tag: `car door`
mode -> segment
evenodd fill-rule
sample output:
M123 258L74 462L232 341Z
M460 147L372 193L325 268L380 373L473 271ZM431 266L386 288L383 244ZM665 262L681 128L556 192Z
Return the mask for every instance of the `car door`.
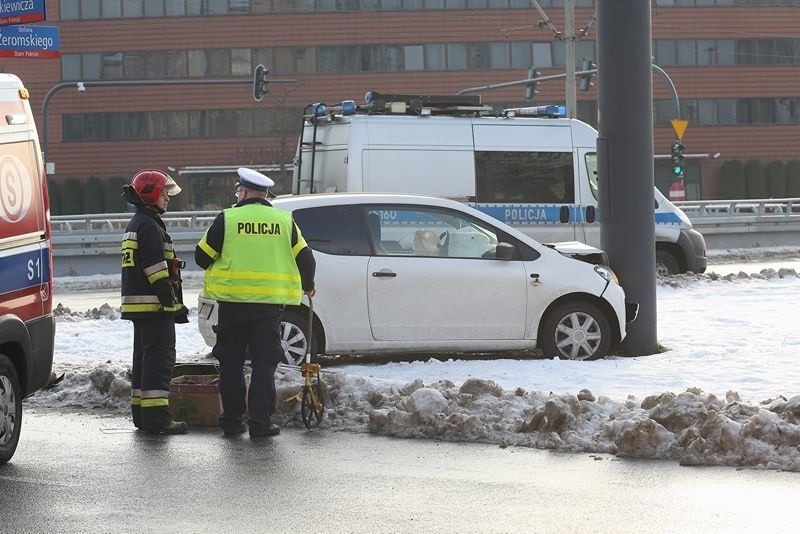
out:
M368 313L373 336L380 341L508 340L522 338L525 328L527 290L525 269L521 261L498 260L493 257L498 240L495 228L458 210L408 205L371 206L364 216L379 223L379 230L370 232L376 241L376 254L370 258L367 273Z

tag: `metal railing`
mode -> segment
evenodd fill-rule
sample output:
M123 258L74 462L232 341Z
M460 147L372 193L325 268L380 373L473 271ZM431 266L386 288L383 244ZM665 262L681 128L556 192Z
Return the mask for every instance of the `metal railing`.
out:
M727 218L738 220L745 217L749 217L755 220L761 219L773 222L777 218L800 219L800 198L782 198L780 199L752 199L730 200L686 201L674 202L693 222L713 218Z

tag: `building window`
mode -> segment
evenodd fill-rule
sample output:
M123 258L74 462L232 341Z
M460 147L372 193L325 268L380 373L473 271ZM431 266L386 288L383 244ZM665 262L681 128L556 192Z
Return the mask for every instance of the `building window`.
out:
M237 138L275 136L280 135L294 137L299 134L297 120L303 109L290 107L288 108L273 108L179 111L87 113L88 114L63 114L62 121L64 142L138 140L204 138Z

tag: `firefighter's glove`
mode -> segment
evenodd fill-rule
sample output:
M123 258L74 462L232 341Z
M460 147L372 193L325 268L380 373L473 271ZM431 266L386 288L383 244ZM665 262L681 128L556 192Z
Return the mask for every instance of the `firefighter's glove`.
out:
M181 305L181 307L175 312L174 316L174 320L176 324L184 324L189 323L188 315L189 311L185 305Z
M153 288L158 298L162 308L166 308L174 306L178 302L175 295L173 287L168 278L163 278L153 284Z

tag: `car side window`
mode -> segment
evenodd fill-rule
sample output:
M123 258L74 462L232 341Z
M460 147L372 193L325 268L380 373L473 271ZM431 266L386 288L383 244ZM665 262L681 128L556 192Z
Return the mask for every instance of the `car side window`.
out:
M471 218L456 211L445 209L395 205L368 208L366 216L377 255L429 257L472 258L493 258L498 241L495 229L479 220Z
M371 252L367 229L363 223L362 210L354 206L328 206L312 208L300 209L293 211L293 216L311 250L334 255L363 256L369 256Z

